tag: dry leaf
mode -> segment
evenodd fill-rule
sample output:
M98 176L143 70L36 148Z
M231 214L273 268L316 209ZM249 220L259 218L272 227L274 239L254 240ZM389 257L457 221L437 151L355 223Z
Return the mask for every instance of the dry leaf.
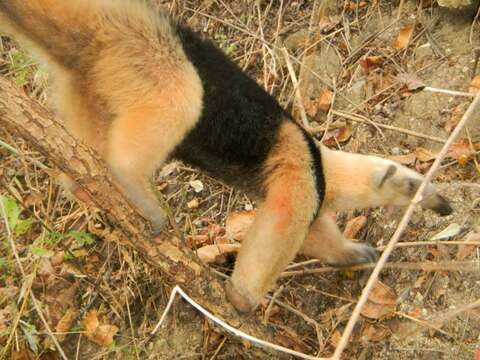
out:
M462 105L458 105L452 110L451 114L450 119L446 122L444 127L447 132L450 133L453 131L460 121L463 115L464 110L464 106Z
M378 304L391 305L395 305L397 301L397 296L394 290L386 285L380 281L377 281L373 287L369 295L368 300L374 302Z
M461 166L467 165L465 164L474 157L475 153L471 148L469 143L467 139L462 139L461 141L452 145L449 149L446 156L454 159L458 161Z
M411 165L415 162L416 158L416 157L415 153L409 153L409 154L393 156L389 156L388 159L399 163L403 165Z
M370 70L379 66L381 62L382 58L381 56L368 56L360 59L359 62L360 65L367 74Z
M479 246L465 245L460 245L457 252L456 257L459 261L464 260L471 255L475 255L476 254L476 250ZM468 242L476 241L480 241L480 233L477 233L473 232L469 234L465 238L464 242L468 245Z
M101 325L98 319L97 315L97 311L95 309L89 311L85 317L82 322L85 332L85 336L91 341L101 346L106 347L110 345L113 341L113 338L119 329L114 325L105 324Z
M26 350L22 350L20 351L13 351L13 353L11 355L11 360L32 360L37 359L37 356L36 356L32 353Z
M67 311L58 322L55 328L56 337L59 342L63 342L68 334L67 333L71 330L75 320L77 316L77 311L70 307ZM52 349L52 350L56 347L50 337L46 337L42 345L47 349Z
M275 337L275 342L284 347L295 350L296 351L302 353L306 353L307 349L306 345L296 336L292 336L288 334L277 334Z
M24 201L24 205L27 207L38 206L42 203L43 197L41 194L37 193L31 193L26 197Z
M333 146L337 145L337 142L342 143L340 142L345 142L351 138L352 132L351 128L348 126L343 127L339 128L329 131L328 132L324 139L323 144L327 146Z
M367 217L362 215L354 218L348 221L345 228L344 232L344 236L348 239L354 239L355 237L362 228L366 225L367 221Z
M431 151L421 147L420 147L415 150L415 155L418 160L422 162L426 162L431 161L435 159L437 155L435 154Z
M59 321L56 327L57 339L61 342L65 340L67 334L65 333L69 332L72 327L74 322L77 315L77 311L75 309L71 308L67 310L67 311Z
M476 92L480 91L480 75L478 75L474 77L471 82L468 89L469 93L478 93Z
M226 233L227 237L233 240L242 241L245 237L248 230L253 222L255 215L255 210L250 211L230 212L226 220Z
M74 283L73 285L62 290L56 297L57 303L61 304L62 306L69 307L75 307L76 305L76 294L78 287L78 283Z
M162 178L166 177L172 174L176 169L178 164L176 163L178 162L173 162L164 166L161 170L159 174L159 177Z
M329 90L322 90L322 91L318 100L318 109L325 112L328 112L332 103L333 99L333 91Z
M368 300L362 310L361 314L366 317L374 319L379 319L392 316L394 314L397 297L394 290L389 287L381 282L377 281L372 289L371 293L369 295Z
M3 301L8 299L9 300L15 300L15 298L19 291L19 288L13 285L8 285L5 287L1 287L0 290L0 299Z
M335 330L330 340L331 344L335 347L337 347L340 341L341 337L341 333L337 330Z
M187 208L190 209L194 209L198 208L199 204L199 200L196 198L193 199L187 203Z
M317 115L318 111L318 101L309 99L305 99L307 100L304 100L304 108L306 112L309 117L313 118Z
M197 255L203 263L208 264L216 261L219 256L227 254L236 252L240 249L240 245L232 244L220 244L216 245L207 245L200 248L196 250Z
M3 309L0 309L0 334L5 334L8 332L6 332L9 326L9 324L11 320L11 308L8 306ZM1 335L0 339L2 339Z
M455 223L452 223L449 225L444 229L435 235L431 238L432 241L439 240L445 240L453 237L459 234L461 230L461 226Z
M375 303L368 301L367 301L362 310L361 313L364 316L371 319L380 319L393 316L394 315L395 307L394 305L380 304Z
M411 24L401 29L397 38L393 46L397 49L405 49L408 45L412 37L415 28L414 24Z
M189 184L194 190L196 193L200 193L204 188L204 184L199 180L192 180L194 181L190 181Z
M378 342L383 340L390 335L390 331L388 328L384 327L376 326L372 324L367 323L365 327L363 328L362 337L365 341L370 342Z
M357 9L361 9L367 6L368 5L367 2L363 1L357 2L359 1L348 1L344 6L346 11L356 11Z
M397 80L401 82L406 86L409 91L413 91L417 90L422 89L426 86L425 85L421 79L417 77L417 75L413 73L402 73L397 76Z
M334 29L341 21L341 18L338 16L323 16L320 20L318 24L318 30L323 33L327 33Z

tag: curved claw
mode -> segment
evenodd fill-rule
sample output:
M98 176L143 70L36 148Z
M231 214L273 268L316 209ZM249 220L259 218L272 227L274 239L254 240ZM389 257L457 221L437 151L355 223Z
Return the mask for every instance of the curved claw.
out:
M375 262L378 257L378 253L376 249L369 245L360 243L349 242L348 247L343 251L345 252L342 257L343 261L333 263L333 265L342 266L349 266L358 264Z

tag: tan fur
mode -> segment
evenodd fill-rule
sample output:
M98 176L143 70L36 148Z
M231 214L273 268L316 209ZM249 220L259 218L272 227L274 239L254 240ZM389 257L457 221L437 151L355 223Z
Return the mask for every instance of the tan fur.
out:
M375 256L373 249L364 244L352 242L344 237L330 214L324 214L319 215L312 224L300 251L302 254L319 259L326 263L338 265L347 265L362 262L367 262L373 260Z
M62 95L56 97L57 110L60 118L65 120L66 126L73 135L97 151L108 163L123 191L153 224L156 231L163 226L165 216L158 204L155 194L151 191L148 178L199 119L202 108L203 89L198 75L174 35L166 17L154 11L141 1L81 0L70 2L47 0L34 0L26 2L18 0L5 5L0 3L0 11L17 11L24 15L20 25L1 17L0 25L23 39L49 61L55 93ZM48 37L60 36L53 23L62 30L59 34L66 38L58 40L60 49L64 42L75 40L79 33L89 37L87 41L76 48L73 44L65 44L66 52L50 48Z
M321 145L322 162L326 183L326 191L325 198L321 211L333 211L357 209L391 205L396 206L404 206L408 205L423 179L421 175L406 167L389 160L374 156L363 155L331 150ZM443 206L447 206L444 199L439 196L433 184L428 184L422 206L436 211Z
M307 233L309 225L313 219L318 200L315 190L315 182L311 167L312 159L305 140L298 127L287 121L282 127L278 136L278 142L267 161L268 182L266 198L258 210L257 215L244 241L236 262L234 271L227 289L227 295L236 308L241 311L248 311L255 307L264 295L274 284L279 274L294 257L298 251Z

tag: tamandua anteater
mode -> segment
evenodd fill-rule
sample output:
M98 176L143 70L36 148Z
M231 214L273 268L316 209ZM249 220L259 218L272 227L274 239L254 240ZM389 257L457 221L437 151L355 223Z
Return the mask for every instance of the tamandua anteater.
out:
M0 0L0 27L37 53L47 64L51 72L58 115L73 135L97 151L107 162L120 188L157 231L164 226L166 216L149 184L151 173L170 157L175 157L245 191L260 202L259 210L239 253L233 274L227 284L227 295L237 309L244 312L252 310L275 282L281 271L300 252L334 264L352 264L374 260L375 252L371 247L346 240L330 217L324 215L327 211L390 205L407 205L423 178L414 171L385 159L330 150L316 143L266 91L244 73L209 41L140 0ZM447 202L430 184L422 205L443 215L452 212Z

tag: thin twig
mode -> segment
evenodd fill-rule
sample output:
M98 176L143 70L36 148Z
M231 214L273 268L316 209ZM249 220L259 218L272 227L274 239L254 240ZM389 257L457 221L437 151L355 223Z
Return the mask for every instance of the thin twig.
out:
M406 129L384 124L378 123L366 118L359 116L355 114L346 113L338 110L332 110L332 114L339 116L346 119L362 123L369 124L376 127L390 130L421 138L432 141L444 144L446 140L441 138L420 133L412 130Z
M184 292L179 286L175 286L172 291L169 300L160 320L150 334L151 338L154 336L164 321L170 309L177 294L181 295L186 301L205 316L215 323L234 335L264 347L295 356L303 359L312 360L328 360L328 358L321 358L301 353L257 338L247 334L244 332L235 328L221 320L197 303Z
M441 271L452 271L473 272L480 271L480 262L476 261L448 261L444 262L397 262L385 263L383 269L421 270L426 272ZM327 273L345 271L358 271L375 268L377 264L373 263L365 263L347 267L322 267L318 268L288 271L283 272L280 276L280 278L305 275L310 274ZM462 245L471 245L468 241Z
M333 355L333 359L339 359L344 350L347 345L354 328L359 318L362 309L367 300L370 293L389 257L407 226L417 204L421 201L424 191L438 169L448 150L465 126L468 121L477 113L480 106L480 93L477 94L457 126L451 134L438 155L422 182L418 190L406 211L400 223L381 256L368 281L356 305Z
M289 73L295 90L296 100L303 126L304 126L306 130L310 128L307 116L306 111L303 104L303 99L298 81L289 56L288 51L285 47L282 47L282 51L284 55Z
M476 246L480 246L480 241L470 241L472 242L464 241L420 241L418 242L403 242L397 243L395 247L397 248L406 247L424 246L439 245L463 245ZM380 246L376 248L378 249L376 250L383 250L387 247L385 246Z
M445 89L432 87L427 86L422 89L425 91L433 92L437 93L441 93L450 95L455 96L468 97L472 98L476 95L472 93L458 91Z
M282 284L274 293L268 305L264 315L263 323L266 325L267 325L270 314L274 304L278 297L284 289L284 287Z
M472 24L470 28L469 40L470 44L474 45L473 44L473 38L474 28L476 23L479 19L480 13L480 5L477 10L476 14L473 21L472 20Z

